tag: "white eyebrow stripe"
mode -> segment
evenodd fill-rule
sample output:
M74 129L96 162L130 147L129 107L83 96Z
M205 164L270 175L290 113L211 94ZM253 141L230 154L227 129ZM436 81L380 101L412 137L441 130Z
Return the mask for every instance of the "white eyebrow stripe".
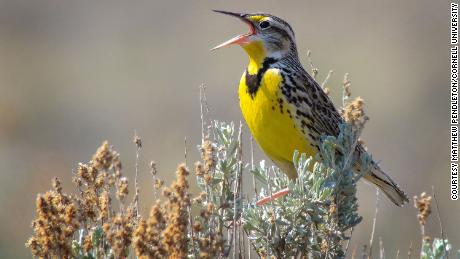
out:
M295 40L295 37L292 32L290 28L283 23L280 22L270 17L268 17L265 19L260 21L265 21L269 20L272 24L279 28L281 28L287 32L292 40Z

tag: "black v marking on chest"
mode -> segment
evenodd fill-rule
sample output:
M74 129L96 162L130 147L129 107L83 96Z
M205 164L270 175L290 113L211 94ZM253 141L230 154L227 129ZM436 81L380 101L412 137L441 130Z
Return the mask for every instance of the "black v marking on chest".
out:
M258 70L257 74L249 74L249 72L247 68L245 74L246 74L245 78L247 87L247 92L251 97L253 100L260 86L264 73L269 69L272 64L277 62L277 59L268 57L270 58L265 58L261 68Z

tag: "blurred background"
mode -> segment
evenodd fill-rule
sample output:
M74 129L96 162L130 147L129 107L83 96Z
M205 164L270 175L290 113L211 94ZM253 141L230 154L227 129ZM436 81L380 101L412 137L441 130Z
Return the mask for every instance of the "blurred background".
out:
M213 13L211 9L235 11L265 11L286 19L294 28L302 62L307 65L306 52L311 49L313 62L320 68L319 81L325 77L329 69L335 71L329 84L335 103L340 106L341 86L344 72L350 73L353 94L365 98L367 113L371 119L364 132L364 139L373 155L411 197L425 191L431 194L433 185L436 191L443 225L454 248L460 249L460 233L459 228L460 204L449 199L449 22L449 1L412 0L408 1L233 1L124 1L0 0L0 258L30 258L30 252L23 245L31 233L30 222L34 216L36 195L49 189L52 176L61 177L66 193L74 190L71 181L72 171L80 161L88 161L101 142L107 139L121 153L126 175L133 180L135 149L132 139L135 129L143 141L141 169L141 206L144 214L152 203L151 180L148 167L150 160L156 160L161 177L169 184L177 164L184 160L184 140L186 136L189 167L199 156L196 148L201 136L199 97L199 84L206 83L211 117L221 120L238 122L242 119L237 102L237 85L247 62L246 54L237 46L210 53L212 47L248 29L238 20ZM399 209L382 197L377 222L375 240L381 237L388 257L393 259L398 249L405 255L412 241L417 252L420 245L420 232L413 203ZM362 183L359 187L360 212L364 219L354 232L351 248L359 250L369 242L375 205L375 188ZM441 236L435 212L428 224L427 233L432 236ZM256 159L266 159L257 149ZM245 128L245 139L250 135Z

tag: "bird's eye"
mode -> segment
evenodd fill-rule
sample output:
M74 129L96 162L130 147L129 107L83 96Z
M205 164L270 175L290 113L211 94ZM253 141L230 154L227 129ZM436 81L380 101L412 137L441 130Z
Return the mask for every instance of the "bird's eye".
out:
M271 26L269 22L270 21L262 21L259 25L261 29L266 29L270 27Z

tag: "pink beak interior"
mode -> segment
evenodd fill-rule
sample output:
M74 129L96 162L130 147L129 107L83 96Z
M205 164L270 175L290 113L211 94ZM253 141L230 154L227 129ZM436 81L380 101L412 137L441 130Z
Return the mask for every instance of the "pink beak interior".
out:
M248 24L249 28L249 32L245 34L239 35L211 49L211 51L214 50L230 45L235 44L241 45L249 43L249 39L248 41L249 36L251 36L255 34L255 29L252 23L244 18L242 15L236 13L232 13L223 11L215 11L217 12L229 15L238 17L239 18L247 24Z
M225 42L224 42L213 48L210 50L214 50L230 45L235 44L239 44L239 45L243 44L248 43L247 39L248 35L244 34L245 35L239 35Z

